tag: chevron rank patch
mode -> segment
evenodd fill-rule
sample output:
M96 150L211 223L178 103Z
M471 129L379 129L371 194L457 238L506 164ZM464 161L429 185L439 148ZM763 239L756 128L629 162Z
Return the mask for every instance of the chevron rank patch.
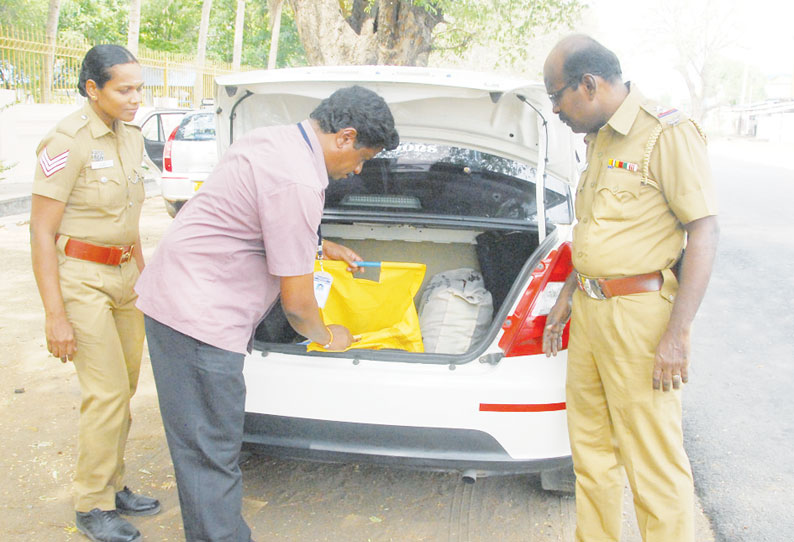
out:
M45 176L48 177L65 168L70 150L67 150L51 158L49 157L46 147L41 153L39 159L39 163Z

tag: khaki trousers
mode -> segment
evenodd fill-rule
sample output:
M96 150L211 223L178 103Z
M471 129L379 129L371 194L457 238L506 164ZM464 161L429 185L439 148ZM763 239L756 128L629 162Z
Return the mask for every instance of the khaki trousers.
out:
M60 281L67 317L74 329L78 346L74 361L81 389L81 400L78 443L78 455L73 488L76 511L86 512L96 508L103 510L115 510L115 493L123 488L124 461L123 457L131 420L129 403L137 387L144 337L143 316L134 305L137 298L133 288L139 274L134 259L119 266L111 266L68 258L59 251L59 267Z
M624 468L634 495L635 510L643 540L647 542L694 542L694 489L690 465L683 446L681 398L680 391L661 392L652 389L652 372L656 348L669 319L673 304L658 292L620 296L605 300L591 299L578 290L574 295L567 375L567 415L576 479L577 542L620 542ZM662 294L669 296L669 288L664 288Z

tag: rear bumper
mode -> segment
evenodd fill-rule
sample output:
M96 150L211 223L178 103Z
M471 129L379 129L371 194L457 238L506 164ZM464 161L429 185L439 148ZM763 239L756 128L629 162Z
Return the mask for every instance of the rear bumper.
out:
M413 427L329 421L250 413L246 413L244 431L244 449L255 451L279 457L330 462L362 462L406 466L423 469L451 471L476 471L479 475L500 474L535 473L571 466L570 456L527 460L514 460L495 439L486 433L478 430L423 427Z
M530 465L539 461L570 456L564 400L565 364L563 359L540 356L504 358L495 366L474 361L450 368L446 365L360 359L366 352L338 355L296 355L255 352L246 359L243 373L246 381L246 441L266 446L307 450L317 456L319 452L391 457L395 463L416 464L426 462L456 465L455 461L524 464L503 469L509 472L530 472L538 469ZM282 455L307 455L305 451Z
M206 178L208 174L201 174L199 175L193 174L182 176L167 174L161 175L161 191L163 198L170 202L183 201L189 200L197 190L197 182L203 182Z

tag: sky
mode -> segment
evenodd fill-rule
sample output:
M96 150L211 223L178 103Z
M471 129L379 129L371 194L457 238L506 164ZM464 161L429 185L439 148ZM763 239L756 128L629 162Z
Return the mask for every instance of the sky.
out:
M660 16L658 10L675 3L668 0L587 0L592 9L584 17L581 30L591 34L619 56L624 72L624 79L640 81L645 94L654 95L648 89L662 89L674 101L683 99L687 92L683 79L674 69L675 54L663 47L663 36L656 33L655 19ZM733 44L724 51L724 55L756 67L767 76L794 73L794 3L775 0L688 0L688 4L707 4L713 20L723 20L729 23L724 30Z
M579 0L588 6L573 29L564 28L538 34L523 44L522 56L525 60L520 68L501 62L500 52L497 47L475 46L463 58L431 56L431 65L485 71L495 71L541 81L543 64L548 53L559 39L574 32L589 34L615 52L620 60L624 78L637 84L645 95L666 105L689 110L690 96L683 77L675 68L677 54L661 21L666 17L680 22L680 26L697 29L707 22L714 29L714 33L730 43L720 54L735 61L735 85L719 97L720 103L739 99L741 84L741 66L748 65L748 74L757 71L766 77L781 76L775 89L766 88L768 96L775 92L783 97L794 97L793 83L784 83L782 77L794 78L794 3L777 0ZM760 93L751 89L745 96L745 102L759 101ZM675 12L677 5L683 11ZM698 35L696 30L688 35Z

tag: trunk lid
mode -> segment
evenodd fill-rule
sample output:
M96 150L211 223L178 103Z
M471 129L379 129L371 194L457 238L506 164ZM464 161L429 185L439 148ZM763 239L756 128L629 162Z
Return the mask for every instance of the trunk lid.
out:
M540 157L546 155L545 171L570 184L575 183L577 176L574 136L553 113L543 85L507 76L464 71L409 67L375 66L337 66L296 68L238 73L217 77L218 131L218 149L220 154L240 135L256 127L297 122L306 118L319 102L340 87L357 84L370 88L384 98L392 110L401 140L460 145L512 159L538 164Z

